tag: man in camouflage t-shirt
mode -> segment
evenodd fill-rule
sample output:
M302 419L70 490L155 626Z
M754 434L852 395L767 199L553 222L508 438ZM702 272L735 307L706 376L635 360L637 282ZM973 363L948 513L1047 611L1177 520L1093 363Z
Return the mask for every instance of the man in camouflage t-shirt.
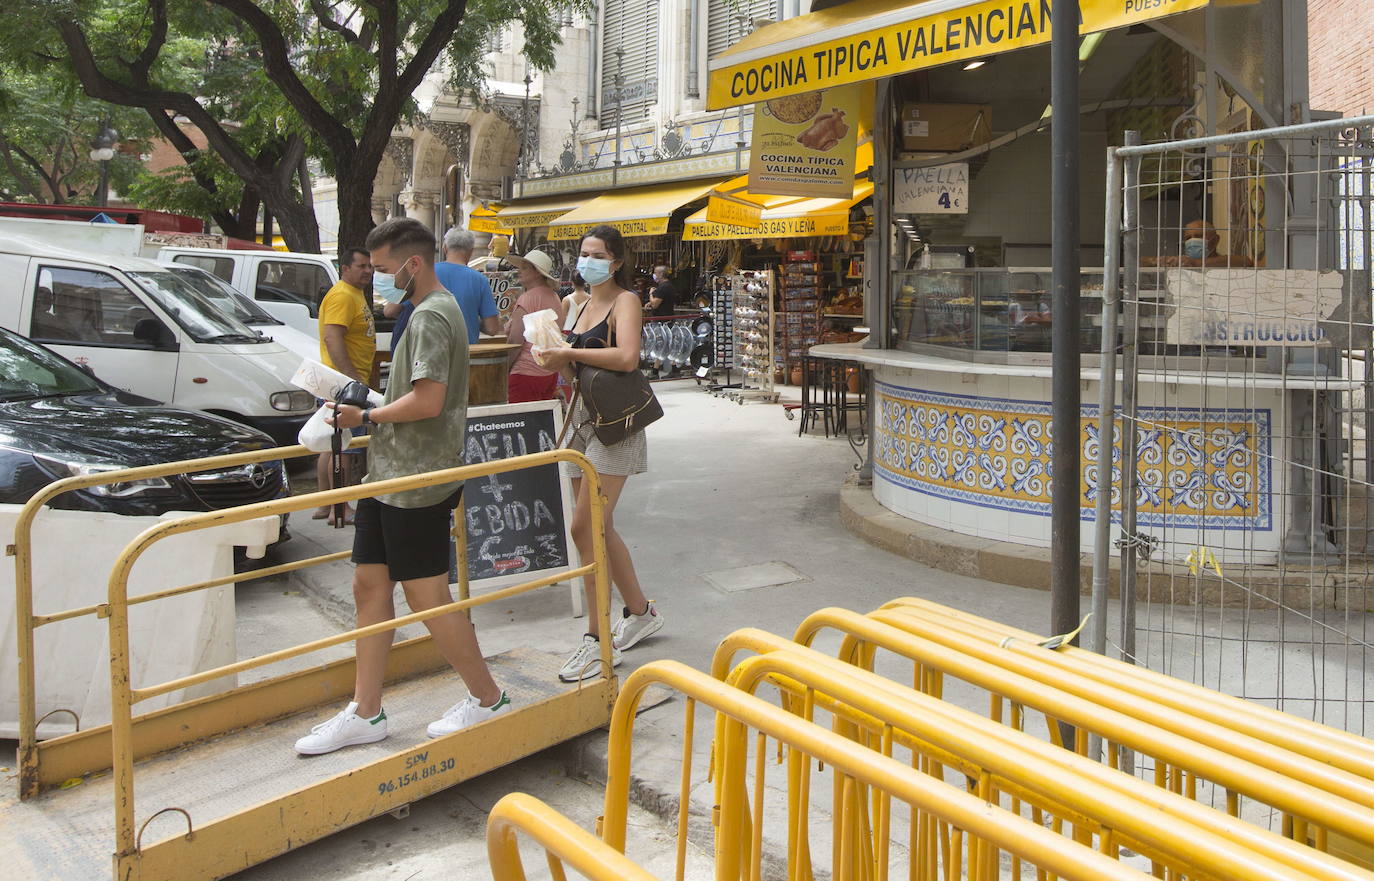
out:
M365 484L461 466L466 419L468 342L465 322L454 298L440 286L434 272L435 241L430 231L414 219L396 218L375 228L366 240L376 272L401 289L416 306L396 351L384 404L366 412L347 405L337 406L334 422L345 429L366 422L374 425ZM452 602L448 581L451 515L461 496L461 483L450 482L359 500L352 559L356 566L353 584L359 628L395 618L393 592L396 581L401 583L412 611L427 610ZM358 639L354 702L295 743L299 754L322 754L347 746L378 741L387 736L387 718L380 704L385 666L394 631ZM509 711L511 701L492 679L467 616L454 612L425 621L441 653L465 682L470 694L427 727L430 737L443 736Z

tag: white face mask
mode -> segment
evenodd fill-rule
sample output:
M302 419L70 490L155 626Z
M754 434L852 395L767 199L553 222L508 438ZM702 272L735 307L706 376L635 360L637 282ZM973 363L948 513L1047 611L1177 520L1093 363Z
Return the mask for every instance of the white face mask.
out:
M612 276L611 261L605 259L581 256L577 265L578 272L591 287L609 280Z

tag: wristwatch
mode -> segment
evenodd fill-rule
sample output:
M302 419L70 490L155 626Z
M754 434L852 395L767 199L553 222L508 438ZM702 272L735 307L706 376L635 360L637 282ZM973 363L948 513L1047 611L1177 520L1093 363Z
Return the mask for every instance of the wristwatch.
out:
M376 424L372 422L369 410L363 410L361 416L361 424L363 425Z

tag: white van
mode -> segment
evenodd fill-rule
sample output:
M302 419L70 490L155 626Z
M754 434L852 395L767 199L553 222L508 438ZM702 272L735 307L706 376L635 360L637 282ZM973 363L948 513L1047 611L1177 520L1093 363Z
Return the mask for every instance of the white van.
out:
M303 360L321 361L320 342L315 334L307 335L292 327L269 313L258 302L207 271L185 263L158 260L159 265L166 267L200 290L218 309L238 319L258 333L279 343L295 356Z
M218 414L264 431L281 444L294 444L299 429L315 410L313 397L288 382L301 361L280 345L222 311L172 271L146 259L66 250L31 238L7 235L0 239L0 325L32 339L92 371L103 381L138 395L169 404Z
M339 278L334 262L324 255L293 252L230 250L202 248L167 247L158 250L157 261L169 261L195 266L211 273L259 302L265 309L288 325L318 339L318 308L325 294Z

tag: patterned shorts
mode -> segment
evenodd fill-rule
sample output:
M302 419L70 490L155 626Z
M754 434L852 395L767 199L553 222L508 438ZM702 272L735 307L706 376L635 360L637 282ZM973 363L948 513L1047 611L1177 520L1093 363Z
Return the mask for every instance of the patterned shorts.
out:
M572 425L565 447L584 453L598 473L603 475L626 476L643 473L648 470L647 440L644 430L634 432L619 443L609 446L602 443L596 436L590 423L590 414L579 396L575 410L571 415ZM564 463L565 473L572 478L579 478L584 475L581 469L569 463Z

